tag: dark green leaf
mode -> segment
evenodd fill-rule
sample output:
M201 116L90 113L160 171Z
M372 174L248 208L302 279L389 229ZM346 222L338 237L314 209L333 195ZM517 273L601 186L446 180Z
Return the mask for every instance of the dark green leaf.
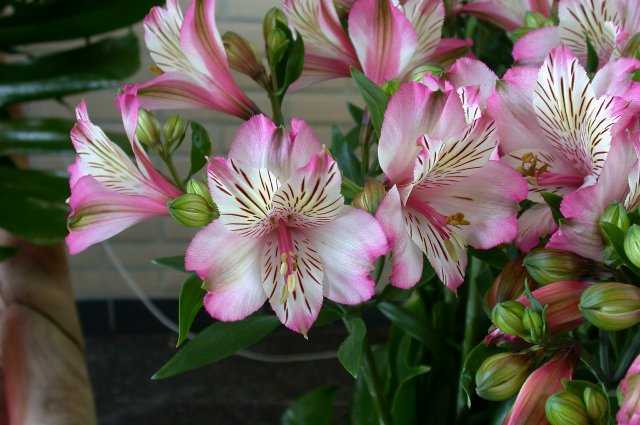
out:
M471 399L475 385L475 375L480 366L487 357L500 352L500 350L493 346L487 346L482 342L470 351L464 362L463 368L460 374L460 386L464 391L467 401L467 406L471 408Z
M162 4L160 0L89 0L81 1L55 2L48 7L40 2L31 2L30 8L27 13L11 15L0 18L0 45L7 46L41 42L46 42L87 37L92 35L106 32L131 25L140 20L147 14L152 6Z
M319 327L328 325L340 319L344 316L344 311L336 304L326 299L325 299L321 310L315 322L314 323L314 327Z
M334 125L332 128L332 142L330 152L338 164L343 176L349 178L357 183L361 183L361 164L354 152L349 145L347 141L338 127Z
M289 86L299 78L302 72L304 63L304 51L305 51L302 37L298 36L291 44L286 55L286 62L283 81L277 93L280 97L284 96Z
M75 122L66 119L50 118L44 119L30 118L7 121L0 121L0 154L48 153L62 151L72 151L73 147L70 140L69 133ZM124 150L128 155L132 155L131 146L125 134L111 133L107 132L107 136Z
M500 247L488 250L477 250L470 247L470 253L475 257L479 259L493 267L500 270L504 267L509 260L508 256L503 249L502 250Z
M0 246L0 262L1 262L15 255L18 251L17 247L9 246Z
M202 169L206 163L206 157L210 155L211 151L211 142L207 130L201 125L196 122L191 122L192 137L191 156L191 166L189 176L190 177Z
M275 316L267 315L255 315L241 321L231 322L216 322L208 327L189 342L154 375L152 379L164 379L216 362L234 354L238 351L256 343L275 330L280 323Z
M349 102L347 105L350 114L354 121L356 125L356 126L360 126L362 122L364 114L364 110L360 107Z
M206 292L202 287L202 281L197 275L193 274L183 283L180 294L179 301L179 335L177 343L178 348L188 337L189 331L198 313L201 309L203 305L203 298Z
M335 388L323 387L314 390L304 395L297 400L286 410L281 419L281 425L329 425L332 423L333 409L333 404L335 396Z
M427 373L432 369L428 366L422 365L411 368L401 379L395 392L391 406L391 411L394 423L403 424L413 423L415 415L416 386L415 379L416 378Z
M0 195L13 194L38 200L56 202L64 204L69 195L69 184L66 177L56 175L51 173L33 170L23 170L5 167L0 167ZM3 208L6 203L2 202Z
M416 339L424 344L427 344L426 331L427 326L414 315L413 315L404 308L388 302L383 302L378 304L378 308L392 323L400 328Z
M355 196L363 190L363 187L357 184L351 180L343 176L341 187L341 192L347 201L351 201Z
M117 38L109 38L87 46L45 56L20 63L0 65L0 105L49 98L57 98L80 92L117 87L123 79L135 73L139 66L139 54L137 40L133 33Z
M379 137L386 109L389 99L388 95L383 90L370 80L360 71L353 69L352 72L352 77L356 84L368 108L372 123L377 135Z
M0 227L17 236L36 244L50 244L59 242L64 239L67 233L66 220L68 212L66 203L27 197L23 195L14 193L5 193L0 188L0 195L2 206L0 210Z
M586 40L587 50L587 72L591 74L595 73L598 69L599 61L598 55L590 39L587 36Z
M554 193L550 192L543 192L540 194L551 210L554 220L557 223L564 218L560 210L560 208L562 201L562 197Z
M153 260L152 261L153 264L168 267L177 271L185 272L184 260L184 256L172 256L168 257L160 257Z
M349 334L340 346L338 352L338 358L344 368L355 378L357 378L360 370L364 353L364 348L366 333L366 326L364 322L361 318L351 317L347 319L346 324Z

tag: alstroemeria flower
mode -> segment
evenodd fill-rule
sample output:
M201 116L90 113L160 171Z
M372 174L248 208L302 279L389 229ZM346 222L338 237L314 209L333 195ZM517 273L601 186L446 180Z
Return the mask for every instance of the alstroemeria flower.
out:
M637 151L640 135L637 125L618 134L613 144L607 160L597 184L589 187L578 190L565 196L561 205L561 212L567 220L561 225L559 230L554 233L546 246L570 251L587 258L602 262L604 247L598 223L599 218L608 206L615 202L621 202L628 210L632 210L640 206L640 173L639 156Z
M514 404L508 416L504 421L504 425L520 425L547 424L545 413L545 404L548 398L555 393L563 389L563 380L571 379L577 359L575 352L571 350L566 352L561 352L557 354L533 372L527 379L523 385L517 396Z
M259 309L267 299L283 324L294 331L306 334L319 314L324 296L342 304L357 304L372 298L375 284L369 275L376 259L388 250L386 237L373 217L362 211L345 205L340 193L341 175L337 165L320 143L313 132L303 121L293 119L290 131L279 129L266 117L260 115L251 119L240 128L231 146L228 159L217 157L210 160L208 170L210 191L220 213L220 218L198 233L187 250L186 267L205 279L208 292L204 301L205 308L213 318L226 321L239 320Z
M620 408L616 416L618 425L636 425L640 424L640 356L637 356L629 368L624 378L620 383L618 387L618 397Z
M65 241L71 254L75 254L96 243L106 240L133 225L150 217L168 214L166 202L182 193L155 169L150 159L138 141L135 134L139 106L136 96L121 94L118 99L126 132L130 140L137 165L133 162L121 148L110 140L102 130L90 121L85 102L81 102L76 109L77 121L70 134L77 156L76 161L69 167L71 192L68 202L71 208L68 224L70 232Z
M632 55L636 52L625 52L629 39L640 31L640 3L636 0L564 0L559 2L559 26L547 27L530 32L515 43L513 50L513 56L516 61L522 64L540 64L551 49L561 44L567 45L578 58L582 64L586 65L588 57L587 38L597 53L600 67L604 66L608 61L628 54Z
M585 71L565 46L552 51L541 68L512 68L506 73L489 102L490 114L495 117L500 140L500 149L503 161L511 165L528 179L529 185L529 200L537 203L519 216L519 233L517 244L521 250L528 251L538 244L539 238L553 232L556 227L551 212L541 196L541 192L551 192L563 195L584 186L594 185L601 173L611 144L611 130L619 117L617 104L611 96L597 94Z
M152 57L161 73L150 81L136 85L142 107L149 109L205 108L219 111L245 119L259 112L258 107L247 97L234 80L227 59L226 52L215 22L215 0L193 0L187 10L184 19L177 0L167 0L165 7L157 6L151 9L144 21L145 41Z
M471 14L478 17L489 21L503 28L508 31L512 31L524 25L525 17L527 12L536 12L548 17L551 15L553 0L473 0L460 8L459 12Z
M348 15L348 31L343 28L336 10L334 0L283 0L283 6L290 23L305 40L305 59L304 70L300 80L296 83L298 87L325 80L350 76L350 67L361 69L369 79L380 85L389 80L404 79L417 67L430 62L435 63L447 60L464 51L469 45L469 41L454 39L440 39L444 16L444 7L441 0L357 0L351 3Z
M467 261L467 244L479 249L487 249L512 240L517 232L516 216L519 202L526 197L527 189L525 180L510 167L490 159L496 150L497 139L493 121L485 116L479 118L464 107L460 96L445 83L441 85L445 91L418 83L408 83L401 86L389 102L382 129L378 153L381 166L391 188L376 214L392 245L393 254L392 285L404 288L412 287L420 278L423 264L422 255L426 255L440 279L449 288L454 290L463 282Z

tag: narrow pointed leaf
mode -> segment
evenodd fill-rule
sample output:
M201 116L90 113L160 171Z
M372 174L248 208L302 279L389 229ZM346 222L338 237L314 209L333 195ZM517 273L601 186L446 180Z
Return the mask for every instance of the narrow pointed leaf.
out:
M360 71L353 69L352 72L352 76L368 108L372 124L379 138L381 129L381 128L389 97L383 90L370 80Z
M178 347L184 343L188 338L190 329L197 315L202 308L203 304L203 298L206 292L202 287L202 280L193 273L183 284L181 290L179 300L179 335L177 343Z
M153 260L152 261L153 264L167 267L177 271L185 272L184 260L184 256L171 256L167 257L160 257Z
M206 157L211 154L211 141L207 131L203 126L195 122L191 122L192 138L192 142L190 158L191 158L191 166L189 176L190 177L202 169L206 163Z
M329 425L332 423L333 409L333 404L335 397L335 388L323 387L314 390L304 395L298 399L286 410L281 419L281 425Z
M366 333L366 326L364 322L361 318L349 318L347 321L347 326L349 333L349 335L340 346L338 352L338 358L343 367L355 378L357 378L361 367L364 353L364 348Z

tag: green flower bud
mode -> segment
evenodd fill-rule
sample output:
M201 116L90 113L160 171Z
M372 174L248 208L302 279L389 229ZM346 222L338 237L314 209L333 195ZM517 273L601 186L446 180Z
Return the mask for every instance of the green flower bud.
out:
M202 227L210 223L215 218L215 210L204 198L198 195L186 193L169 202L168 206L171 216L178 222L188 227Z
M352 206L368 212L374 214L385 195L385 188L383 184L376 180L368 180L365 185L362 191L355 196L352 202Z
M525 26L531 29L537 29L546 26L549 20L546 16L538 12L532 12L530 11L525 14Z
M588 272L593 269L591 262L570 252L553 249L540 248L533 250L524 258L523 263L529 274L535 281L542 285L567 280L577 280Z
M138 117L136 131L136 135L139 141L143 144L150 147L154 147L161 142L160 129L160 123L154 115L143 109L138 110Z
M428 64L426 65L422 65L413 70L409 78L410 80L420 82L428 74L432 74L436 76L442 76L444 73L444 68L437 64Z
M200 196L206 200L210 205L214 205L210 192L206 184L194 178L192 178L187 182L186 187L186 192L190 194L195 194Z
M492 311L491 318L493 324L503 332L510 335L516 336L527 335L522 321L525 309L524 305L516 301L506 301L496 305Z
M479 396L485 399L493 401L503 401L515 395L521 388L528 375L531 364L531 360L527 355L508 353L500 353L489 357L482 363L475 376L476 391Z
M264 87L266 83L266 72L264 67L258 59L254 49L250 42L241 36L234 32L228 31L222 37L228 60L230 67L235 70L248 76L259 83Z
M287 17L280 9L276 7L272 7L265 15L263 19L263 34L265 41L271 33L277 28L279 24L286 26L288 25Z
M608 401L606 397L602 392L590 387L585 387L583 394L583 399L586 410L589 417L596 425L603 424L608 411Z
M545 406L545 412L548 422L552 425L589 425L590 423L586 409L581 399L576 395L567 391L563 391L553 395L547 399Z
M580 309L584 317L592 324L600 329L611 331L617 331L629 328L640 322L640 288L633 285L618 283L599 283L591 286L584 291L581 297L580 305Z
M522 263L522 258L508 262L494 281L492 285L485 295L485 302L491 310L497 303L509 300L514 300L524 292L525 284L528 274ZM531 284L531 279L528 280Z
M290 33L288 29L287 19L285 15L280 9L274 7L266 13L263 22L263 34L266 46L267 57L270 65L273 67L279 63L287 49L290 42Z
M526 339L534 343L540 343L544 339L546 332L546 324L541 313L534 310L530 308L527 308L524 313L522 321L524 327L527 332L528 336Z
M613 225L618 228L624 232L626 232L630 225L630 220L626 211L622 204L618 203L615 203L608 206L600 217L599 221L600 227L604 223L608 223ZM605 239L610 245L611 241L609 241L605 232L602 232Z
M178 148L184 139L187 128L187 121L178 115L173 115L166 120L163 126L163 133L166 151L171 152Z
M640 267L640 225L633 224L628 230L625 236L624 243L624 250L627 257L631 263L637 267Z

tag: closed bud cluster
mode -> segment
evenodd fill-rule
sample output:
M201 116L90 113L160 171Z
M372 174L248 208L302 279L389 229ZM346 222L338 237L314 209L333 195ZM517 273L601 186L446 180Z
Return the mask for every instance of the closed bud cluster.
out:
M289 35L287 32L287 19L284 13L279 9L275 7L268 11L263 20L263 34L265 42L267 55L268 60L272 67L276 65L282 58L290 42Z
M627 257L632 264L637 267L640 267L640 226L635 224L628 229L624 241L624 251Z
M527 354L501 353L489 357L482 363L475 376L476 391L479 396L485 399L493 401L502 401L508 399L517 393L528 376L531 365L531 359Z
M223 41L230 67L235 70L248 76L255 81L264 86L266 83L266 72L264 67L258 59L254 49L250 42L235 32L229 31L223 35Z
M188 227L203 227L210 223L217 215L217 211L206 199L199 195L191 193L186 193L170 201L168 205L169 211L172 217L178 222Z
M629 227L631 223L627 213L624 207L619 203L615 203L607 207L604 212L599 219L599 223L602 229L603 224L607 223L616 227L625 233ZM608 238L605 232L603 232L603 235L608 244L612 243L608 239Z
M154 115L144 109L140 109L138 113L138 118L136 130L136 137L141 143L149 147L154 147L160 144L161 142L160 123Z
M569 391L561 391L548 398L545 405L545 412L548 422L552 425L590 425L589 415L581 398Z
M542 314L541 313L530 308L527 308L524 313L522 321L524 327L526 331L526 335L525 339L533 343L541 343L546 335L546 324Z
M523 318L525 311L524 305L516 301L506 301L496 305L492 311L491 318L494 325L503 332L509 335L516 336L521 336L527 334L523 322Z
M368 212L374 215L385 195L385 189L384 184L376 180L368 180L365 185L362 191L355 196L352 202L352 206Z
M485 302L491 310L497 303L515 299L523 293L525 288L525 281L527 280L528 274L522 263L522 259L518 258L507 263L494 281L492 285L485 295Z
M187 121L178 115L173 115L166 120L162 129L164 140L165 152L172 152L178 148L183 141L187 130Z
M617 331L625 329L635 325L640 322L640 288L633 285L620 283L599 283L591 286L585 290L581 297L580 304L580 310L585 318L592 324L600 329L611 331Z
M525 257L523 263L529 274L536 282L542 285L560 281L573 280L577 280L593 269L591 262L570 252L553 249L540 248L532 251Z

